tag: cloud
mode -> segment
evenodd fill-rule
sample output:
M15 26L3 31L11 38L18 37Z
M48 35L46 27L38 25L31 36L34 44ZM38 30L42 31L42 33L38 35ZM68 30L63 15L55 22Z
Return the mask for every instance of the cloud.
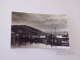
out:
M65 29L67 29L67 22L66 15L64 14L41 14L27 13L13 12L12 13L12 25L26 25L31 26L40 30L45 31L49 31L53 30L54 31L55 26L59 32L62 28L65 32Z

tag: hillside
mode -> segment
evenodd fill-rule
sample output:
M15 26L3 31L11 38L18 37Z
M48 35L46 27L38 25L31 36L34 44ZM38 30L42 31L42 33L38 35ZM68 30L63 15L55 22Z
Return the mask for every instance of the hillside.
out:
M11 31L15 31L13 32L18 33L22 32L23 35L27 35L25 34L30 35L49 35L49 34L41 31L35 28L25 25L12 25L11 27Z

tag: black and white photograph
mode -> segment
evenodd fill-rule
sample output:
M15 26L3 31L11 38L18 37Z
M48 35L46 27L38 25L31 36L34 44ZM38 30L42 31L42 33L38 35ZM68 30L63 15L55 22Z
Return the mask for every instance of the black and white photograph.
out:
M17 12L12 12L11 15L12 15L11 18L11 48L52 48L61 47L66 48L64 47L69 47L69 38L68 27L66 14L43 14L33 13Z

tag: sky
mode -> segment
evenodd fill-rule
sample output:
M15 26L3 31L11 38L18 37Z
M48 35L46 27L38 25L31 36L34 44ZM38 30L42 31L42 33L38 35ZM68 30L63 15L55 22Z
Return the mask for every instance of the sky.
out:
M61 33L68 32L67 21L66 14L42 14L32 13L28 13L16 12L12 12L12 25L25 25L33 27L40 30L44 32L53 33L55 32L55 28L56 28L56 32Z

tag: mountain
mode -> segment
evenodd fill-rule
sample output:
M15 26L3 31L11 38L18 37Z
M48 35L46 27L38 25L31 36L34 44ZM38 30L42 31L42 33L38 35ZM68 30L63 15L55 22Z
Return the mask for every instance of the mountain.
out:
M11 31L14 31L16 33L22 33L24 35L49 35L49 33L46 33L39 30L35 28L25 25L12 25L11 27Z

